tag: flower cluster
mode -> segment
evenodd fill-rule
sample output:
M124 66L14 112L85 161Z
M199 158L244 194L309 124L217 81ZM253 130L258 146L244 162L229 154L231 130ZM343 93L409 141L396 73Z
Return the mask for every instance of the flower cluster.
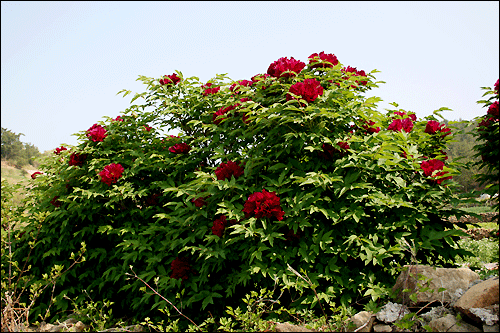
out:
M300 96L309 103L315 101L318 96L322 95L324 90L319 81L315 79L305 79L303 82L299 82L293 85L289 88L289 92ZM286 95L287 100L296 99L296 98L289 94Z
M239 164L232 161L228 161L227 163L221 163L221 164L215 171L218 180L223 180L231 178L232 175L236 178L244 174L244 168L239 165Z
M205 205L207 205L206 201L204 200L207 198L203 197L198 197L200 198L192 199L191 198L191 202L194 203L195 206L199 208Z
M392 123L389 125L388 130L397 131L401 132L403 130L408 133L412 130L414 125L413 124L412 120L409 118L406 118L402 119L394 119Z
M376 133L380 132L380 127L373 127L374 124L375 126L375 122L370 120L371 121L364 121L364 125L363 123L361 126L365 131L365 133Z
M54 154L58 155L63 151L68 149L63 146L60 147L55 149Z
M341 69L342 72L347 73L352 73L351 76L361 76L366 77L366 74L364 70L359 70L358 72L357 68L349 66ZM366 86L367 82L368 81L362 81L358 82L357 79L355 82ZM352 89L353 88L357 87L355 85L351 85ZM345 77L344 78L345 80Z
M448 135L451 134L451 129L446 127L446 125L433 120L430 120L426 125L425 131L423 132L430 134L435 134L438 132L444 133L442 136L443 138Z
M170 75L164 75L164 79L160 79L159 82L162 85L176 85L181 80L177 75L175 72L174 74Z
M494 101L489 107L487 114L497 119L499 118L499 103L498 101Z
M105 128L99 125L95 124L87 130L86 135L91 140L95 142L101 142L106 138L107 134L107 132Z
M432 160L427 160L422 162L421 164L421 168L424 172L424 175L428 177L432 177L431 176L435 178L440 177L444 175L449 172L441 171L438 170L443 170L444 166L444 162L440 160L436 159L430 159ZM450 176L434 180L439 184L441 184L444 180L453 178ZM435 171L439 171L435 173L434 174Z
M314 53L312 54L308 57L310 66L312 68L331 68L339 63L338 59L337 58L334 54L325 54L323 50L322 52L318 53Z
M214 221L211 229L213 234L218 236L218 237L222 238L223 233L228 223L228 222L231 224L235 224L237 220L233 219L229 221L227 221L227 219L225 215L222 215Z
M70 156L69 165L72 166L82 166L84 163L88 155L87 154L83 154L73 153Z
M336 155L340 156L338 157L343 157L347 155L350 148L349 144L346 142L339 142L336 144L340 149L335 148L331 145L328 143L324 143L322 146L323 151L318 153L319 156L325 159L330 160Z
M179 279L186 280L189 278L188 274L193 271L192 270L188 260L186 257L177 257L172 261L171 265L172 273L169 277L173 279Z
M121 117L123 116L118 116L114 119L111 120L114 121L118 121L122 122L125 120Z
M221 116L236 108L240 104L235 104L237 105L233 105L226 107L220 108L219 110L214 113L212 118L213 122L217 125L219 125L221 121L225 119L225 117L220 117L219 119L219 116Z
M184 143L179 143L174 145L169 148L169 151L175 154L182 154L187 153L189 152L191 148L188 144Z
M59 196L54 196L52 200L49 202L56 207L60 207L62 203L58 200Z
M215 94L219 92L220 88L221 87L212 87L213 84L212 83L208 83L204 85L202 85L202 88L204 88L203 96L206 96L210 94Z
M253 81L245 80L241 80L236 83L233 83L230 87L229 89L230 91L235 93L238 94L241 92L239 91L238 91L240 86L245 86L243 87L251 86L253 83Z
M274 217L280 222L283 218L284 212L280 205L280 199L275 192L269 192L264 189L263 188L262 192L256 192L250 195L244 205L243 212L245 212L245 216L250 217L253 213L256 218L267 217Z
M34 179L36 179L37 175L40 174L44 174L42 172L36 171L38 172L33 172L35 173L31 174L31 178Z
M412 121L416 121L417 119L416 115L414 113L408 114L406 112L402 111L396 111L395 110L394 115L399 115L397 116L403 117L408 116Z
M112 183L116 183L119 178L121 178L124 168L119 164L112 163L108 165L99 173L100 178L101 176L101 181L109 186L111 186Z
M267 74L268 74L277 78L287 78L295 76L302 71L305 66L304 62L297 60L292 57L289 59L286 57L282 57L276 61L271 64L268 69Z

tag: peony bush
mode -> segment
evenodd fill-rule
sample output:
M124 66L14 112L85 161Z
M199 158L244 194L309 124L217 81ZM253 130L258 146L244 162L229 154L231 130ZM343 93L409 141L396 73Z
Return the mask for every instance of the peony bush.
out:
M32 317L44 313L53 294L52 317L60 317L71 308L69 298L78 304L85 300L84 290L95 300L108 299L115 302L114 314L143 317L158 315L157 309L171 306L157 295L147 292L142 282L129 278L130 267L192 319L221 312L228 306L236 307L247 292L256 288L278 288L283 292L282 305L298 307L317 307L317 299L287 266L308 275L321 300L346 305L366 296L376 299L394 283L398 266L408 263L411 256L400 247L402 238L415 242L418 260L424 264L451 266L453 258L465 252L453 248L462 233L449 224L447 217L462 213L449 207L455 185L452 178L456 172L443 151L452 134L439 120L443 107L421 121L410 111L396 108L383 113L376 110L377 97L364 97L366 91L378 87L373 74L340 63L335 55L322 52L310 55L308 64L292 58L281 58L271 63L266 73L234 82L222 74L204 83L195 77L185 78L180 71L159 79L140 76L148 90L134 95L132 102L142 99L142 104L133 104L115 119L109 117L78 134L80 142L77 146L62 147L42 164L43 174L34 179L24 231L14 243L17 260L27 259L36 282L54 265L70 266L69 255L86 246L86 261L75 266L61 277L53 293L46 291L33 308ZM47 217L40 222L40 213L46 211Z

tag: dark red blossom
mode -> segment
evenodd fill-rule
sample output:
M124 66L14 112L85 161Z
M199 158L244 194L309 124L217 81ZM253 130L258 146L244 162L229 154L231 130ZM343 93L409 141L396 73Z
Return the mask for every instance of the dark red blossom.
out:
M92 127L87 130L86 135L91 140L95 142L102 142L107 135L107 132L105 128L100 125L94 124Z
M213 122L217 125L219 125L221 121L225 119L225 117L218 118L218 117L223 115L234 109L241 104L236 104L227 107L221 108L213 114Z
M36 179L37 175L40 174L44 174L42 172L36 171L38 172L33 172L35 173L31 174L31 178L34 179Z
M188 144L184 143L179 143L174 145L169 148L169 151L176 154L180 154L187 153L189 152L191 148Z
M206 201L204 200L209 197L204 198L206 197L198 197L200 198L192 199L191 198L191 202L194 203L195 206L199 208L205 205L207 205Z
M241 80L236 83L234 83L229 87L230 91L234 92L237 94L239 94L240 93L239 88L239 86L246 86L244 87L251 86L253 83L253 81L245 80Z
M52 200L49 202L56 207L60 207L62 203L58 200L59 196L54 196Z
M56 148L54 152L54 154L58 155L63 151L68 149L63 146L59 147L61 148Z
M202 88L204 88L203 96L206 96L210 94L215 94L219 92L220 88L221 87L212 87L213 84L212 83L208 83L204 85L202 85Z
M300 96L309 103L313 102L318 96L322 95L324 90L319 81L315 79L306 79L302 82L299 82L293 85L289 88L289 92ZM290 94L286 95L287 100L297 99Z
M112 183L116 183L118 179L122 177L122 172L123 174L124 168L119 164L112 163L106 166L105 166L103 170L99 173L100 178L101 176L101 181L109 186L111 186Z
M364 121L364 124L361 125L363 129L364 129L366 133L376 133L380 132L380 127L373 127L374 124L375 126L375 122L370 120L371 121Z
M113 118L112 121L119 121L123 122L124 120L121 116L117 116L114 120Z
M148 131L149 132L152 128L152 127L147 125L143 125L147 132Z
M494 117L495 118L499 118L499 103L500 102L496 101L490 105L488 110L487 113L489 115Z
M323 152L318 152L319 156L325 159L330 160L335 156L343 157L347 155L350 148L349 144L346 142L338 142L336 145L341 149L338 149L334 147L330 144L325 142L322 146Z
M267 74L278 78L282 77L287 78L295 76L302 71L305 66L304 62L297 60L292 57L289 59L286 57L282 57L276 61L271 64L268 69Z
M477 127L478 127L478 131L483 131L487 129L495 120L494 118L490 117L489 118L485 118L479 123Z
M227 221L226 215L222 215L214 221L211 229L213 234L216 235L221 238L226 227L228 223L228 221L231 225L236 223L236 220L234 219Z
M322 52L318 53L314 53L312 54L308 57L310 66L312 64L311 68L331 68L339 63L338 59L337 58L334 54L325 54L323 50Z
M268 74L256 74L258 75L254 75L251 79L254 84L260 81L262 81L266 79L266 78L272 76ZM261 89L263 90L267 88L266 86L262 86Z
M389 125L388 130L396 131L400 131L401 132L403 130L408 133L413 129L413 123L411 119L409 118L405 118L403 119L396 119Z
M396 111L395 110L394 115L398 115L402 117L406 116L407 114L406 112L402 111ZM416 115L413 113L408 115L412 121L416 121L417 119Z
M236 163L232 161L228 161L227 163L221 163L219 167L215 170L215 174L216 174L218 180L221 180L230 179L232 175L236 178L244 174L244 168L239 165L239 163Z
M253 215L257 218L266 217L274 217L280 222L283 218L284 212L280 205L280 199L275 192L267 192L264 188L261 192L256 192L250 195L244 205L243 211L246 217Z
M72 166L82 166L84 163L88 155L87 154L83 154L73 153L70 156L69 165Z
M496 83L494 85L494 91L495 89L498 95L499 92L499 79L497 79Z
M193 272L189 263L189 262L188 258L184 257L177 257L172 261L171 265L172 273L169 277L173 279L179 279L186 280L190 277L189 276L188 274Z
M444 162L440 160L434 159L430 159L432 160L427 160L422 162L421 164L421 168L424 172L424 175L428 177L440 177L448 173L447 171L440 171L438 170L443 170L444 166ZM438 184L441 184L444 180L453 178L450 176L448 177L447 177L435 180ZM439 171L437 172L434 174L435 171Z
M362 70L358 71L357 68L349 66L341 69L342 72L347 73L352 73L351 76L366 76L366 74L364 70ZM367 81L362 81L358 82L357 79L355 82L360 84L362 85L366 85L367 83ZM351 85L352 89L353 88L357 87L355 85ZM338 83L337 85L339 85ZM345 77L344 78L345 80Z
M164 79L160 79L159 82L162 85L176 85L181 79L176 75L178 74L174 73L171 75L164 75Z
M440 124L439 122L432 120L430 120L426 125L425 131L423 132L430 134L435 134L438 132L444 133L444 134L440 136L444 138L444 137L451 134L451 129L446 127L445 124Z

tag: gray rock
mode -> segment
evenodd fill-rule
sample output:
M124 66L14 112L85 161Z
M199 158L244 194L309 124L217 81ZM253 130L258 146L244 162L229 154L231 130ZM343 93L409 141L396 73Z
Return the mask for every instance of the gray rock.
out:
M277 323L275 327L276 332L315 332L302 326L293 325L288 323Z
M468 268L436 268L424 265L405 265L409 268L400 274L393 288L393 291L399 291L399 295L395 300L399 302L408 301L411 293L416 293L417 303L426 303L435 301L439 301L445 303L450 303L456 301L456 294L459 289L463 290L467 290L471 282L479 279L479 275ZM422 287L428 287L432 289L421 293L417 284L422 284ZM428 281L418 280L419 273L430 280ZM410 289L410 293L402 293L403 289ZM441 288L445 288L444 292L437 292ZM414 302L410 301L410 304L414 305Z
M480 308L470 308L470 312L479 318L480 318L483 323L489 326L491 326L497 323L498 323L499 317L490 311L486 309Z
M420 318L424 320L424 321L428 323L435 319L441 318L447 314L452 314L450 310L442 306L438 306L438 307L433 308L429 311L420 315Z
M389 302L387 304L383 306L381 310L376 314L376 318L380 321L388 323L391 323L397 320L402 318L404 315L409 313L409 310L404 306L400 304Z
M487 325L483 325L483 332L499 332L499 326L498 324L496 325L491 325L493 326Z
M474 314L471 310L473 308L484 308L499 303L499 279L496 277L482 282L470 288L466 292L454 305L454 309L467 316L478 323L482 322L481 318Z
M377 324L373 326L374 333L375 332L392 332L392 328L390 325L378 324Z
M359 329L357 332L370 332L373 324L375 320L375 316L373 316L372 312L365 311L361 311L355 315L351 318L352 322L356 325L356 329ZM364 325L366 324L367 325L362 328L360 330L359 328Z
M463 322L458 322L456 317L448 313L446 316L432 320L429 324L433 332L481 332L481 329L467 323Z

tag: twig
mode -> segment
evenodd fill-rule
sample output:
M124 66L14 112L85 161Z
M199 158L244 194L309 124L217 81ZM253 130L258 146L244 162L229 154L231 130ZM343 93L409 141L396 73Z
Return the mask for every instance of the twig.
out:
M134 277L138 279L142 282L157 295L167 302L168 303L182 316L188 320L197 327L199 331L202 331L199 326L194 323L190 318L186 316L180 311L167 299L160 294L147 283L144 280L137 276L137 275L133 270L131 265L130 268L133 273L134 273ZM126 274L126 275L133 276L131 274L127 273Z

